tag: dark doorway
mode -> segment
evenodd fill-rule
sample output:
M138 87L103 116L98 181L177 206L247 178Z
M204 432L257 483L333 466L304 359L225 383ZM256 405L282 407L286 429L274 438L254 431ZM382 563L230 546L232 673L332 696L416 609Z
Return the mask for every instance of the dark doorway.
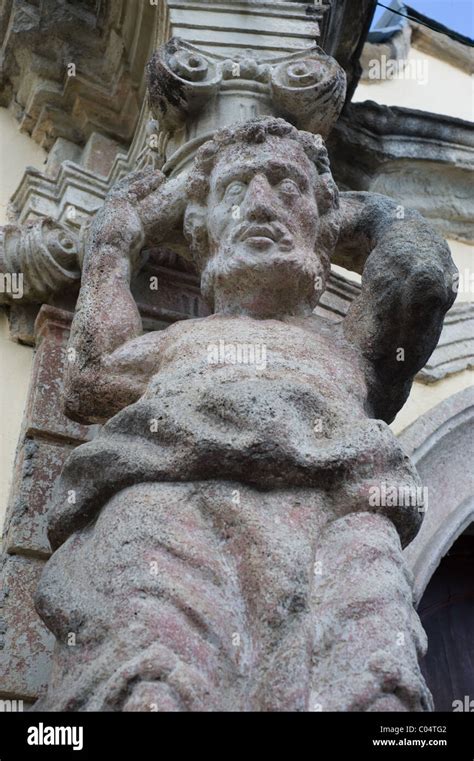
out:
M442 561L431 579L418 608L418 612L428 637L428 652L422 662L422 669L435 702L435 710L440 711L466 710L474 711L474 533L472 525L453 545Z

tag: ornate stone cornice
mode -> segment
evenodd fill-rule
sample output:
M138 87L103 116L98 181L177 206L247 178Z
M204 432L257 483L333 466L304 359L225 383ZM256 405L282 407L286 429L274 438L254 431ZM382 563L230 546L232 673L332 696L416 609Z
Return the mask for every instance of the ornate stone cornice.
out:
M45 173L32 169L26 171L19 186L13 195L11 201L11 215L23 224L34 217L46 215L51 216L72 229L81 230L102 204L109 187L107 179L71 161L63 161L56 176L52 177Z
M472 192L474 161L474 140L471 123L452 117L404 108L381 106L371 101L349 104L330 136L328 144L333 172L338 183L342 189L373 191L392 196L406 206L417 210L432 221L444 236L465 242L474 242L474 206Z
M0 80L0 104L11 108L22 129L48 151L59 136L82 145L95 130L124 142L130 141L136 125L143 95L142 70L148 54L153 28L154 8L147 2L132 3L125 0L110 2L72 2L9 0L4 6L0 18L1 59Z

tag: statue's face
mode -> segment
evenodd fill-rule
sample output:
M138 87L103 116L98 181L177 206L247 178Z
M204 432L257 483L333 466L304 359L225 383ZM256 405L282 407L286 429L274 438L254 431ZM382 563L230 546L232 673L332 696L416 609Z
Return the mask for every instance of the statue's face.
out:
M271 261L271 257L298 250L314 251L318 228L318 209L314 192L316 169L299 145L293 140L270 138L265 143L256 145L235 145L224 151L211 174L208 207L208 228L211 252L215 253L224 246L232 246L233 255L253 259Z
M259 283L267 301L280 298L283 289L293 300L301 298L314 289L314 281L322 272L322 266L315 252L319 225L318 207L315 193L317 170L300 145L295 140L270 137L262 144L234 144L222 151L212 171L207 208L207 224L209 243L208 271L212 272L213 287L227 283L230 288L244 292L249 287L255 295ZM267 312L273 312L269 304Z

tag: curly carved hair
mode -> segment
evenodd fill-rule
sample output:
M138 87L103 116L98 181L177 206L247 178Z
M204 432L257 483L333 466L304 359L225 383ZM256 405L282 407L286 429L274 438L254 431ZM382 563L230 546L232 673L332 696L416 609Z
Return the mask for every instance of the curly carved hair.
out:
M232 127L226 127L216 132L212 139L201 146L196 155L195 162L187 180L187 194L189 202L185 217L184 231L190 245L192 254L198 266L202 267L208 256L207 232L204 221L204 210L210 186L210 175L222 150L231 145L240 143L255 144L263 143L270 137L295 140L302 148L309 159L317 169L318 177L315 192L321 217L321 225L318 240L318 254L321 258L327 274L330 268L330 259L336 243L339 232L338 212L339 206L339 192L332 176L327 150L321 136L299 130L283 119L264 117L254 119Z

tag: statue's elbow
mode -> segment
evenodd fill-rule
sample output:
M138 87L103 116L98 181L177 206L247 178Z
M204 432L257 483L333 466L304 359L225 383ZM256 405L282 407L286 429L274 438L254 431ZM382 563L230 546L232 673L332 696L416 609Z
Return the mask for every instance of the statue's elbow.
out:
M87 373L79 373L77 374L70 374L66 379L62 400L62 412L72 421L85 425L90 425L103 422L102 406L100 395L98 391L100 387L99 383Z
M444 268L434 263L430 266L423 266L414 271L409 281L410 299L412 306L421 310L444 315L454 302L457 295L457 286L458 272L455 266Z

